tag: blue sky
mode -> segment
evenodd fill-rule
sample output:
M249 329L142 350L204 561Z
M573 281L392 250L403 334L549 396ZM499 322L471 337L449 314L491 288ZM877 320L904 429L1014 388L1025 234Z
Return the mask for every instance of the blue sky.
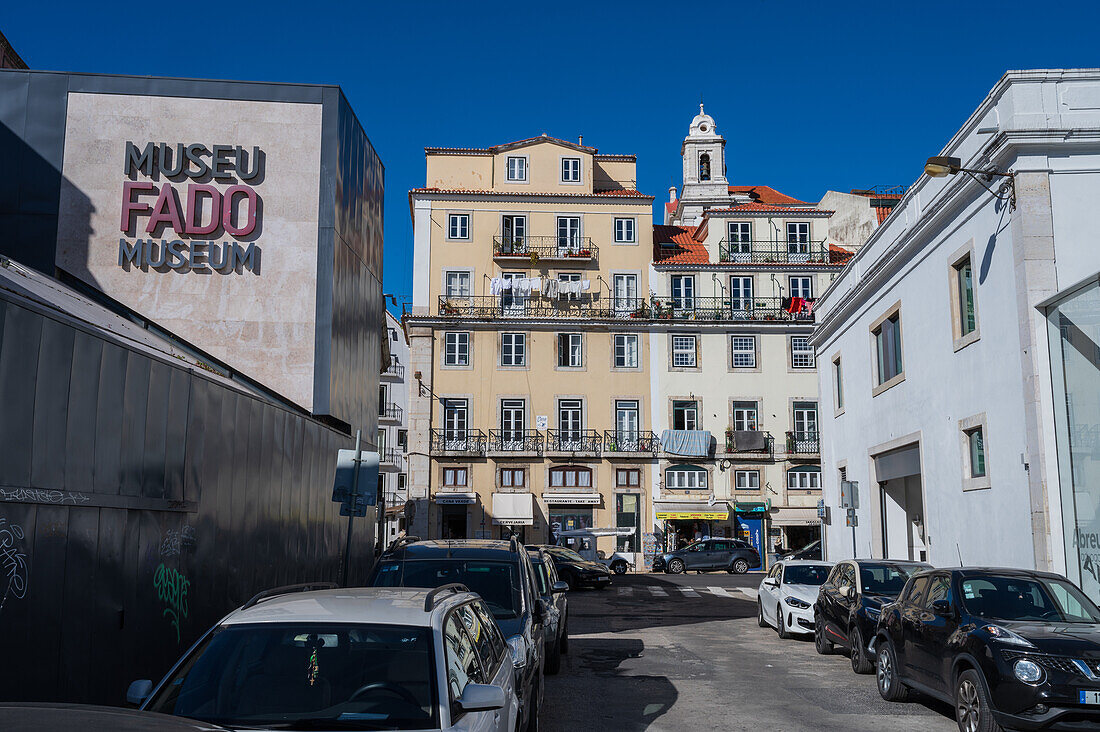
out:
M927 157L939 151L1006 69L1100 66L1096 3L840 2L589 2L583 3L285 2L146 5L60 1L51 3L11 3L0 15L0 28L32 68L128 74L341 84L386 165L385 291L410 295L411 235L407 190L424 183L424 146L486 146L545 133L638 157L639 188L663 201L680 176L679 146L701 97L727 140L728 178L735 184L766 184L805 200L817 201L825 191L912 183Z

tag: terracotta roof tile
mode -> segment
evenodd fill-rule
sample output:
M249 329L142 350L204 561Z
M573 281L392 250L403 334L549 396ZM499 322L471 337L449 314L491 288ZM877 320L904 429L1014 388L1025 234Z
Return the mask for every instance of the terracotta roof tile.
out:
M654 247L653 258L655 263L664 264L709 264L709 256L705 245L695 240L696 227L688 227L661 225L654 225Z
M706 213L739 212L786 213L805 213L826 214L830 215L835 212L829 210L819 209L811 205L803 207L793 206L781 206L765 204L757 202L751 202L726 208L716 208L708 209Z
M800 205L805 206L813 204L799 200L777 191L769 186L756 186L732 185L728 187L730 193L748 194L754 202L773 205Z

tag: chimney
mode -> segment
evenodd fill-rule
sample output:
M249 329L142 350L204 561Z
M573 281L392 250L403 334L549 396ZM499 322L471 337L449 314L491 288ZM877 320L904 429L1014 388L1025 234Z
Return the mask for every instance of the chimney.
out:
M583 135L579 135L578 140L578 144L579 146L583 146Z
M677 190L675 186L670 186L668 190L669 190L669 202L673 202L677 201Z

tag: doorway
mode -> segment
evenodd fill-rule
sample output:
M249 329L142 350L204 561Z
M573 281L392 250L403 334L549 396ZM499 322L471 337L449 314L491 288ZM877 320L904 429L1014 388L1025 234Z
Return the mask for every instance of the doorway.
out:
M441 539L469 539L467 529L467 507L463 505L441 505Z
M875 509L877 514L876 548L883 558L919 561L930 561L926 530L919 444L912 444L874 456L875 477L878 484Z

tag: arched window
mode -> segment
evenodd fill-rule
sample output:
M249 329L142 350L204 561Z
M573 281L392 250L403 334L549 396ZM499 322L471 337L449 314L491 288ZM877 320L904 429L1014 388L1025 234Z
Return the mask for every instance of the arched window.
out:
M700 155L699 162L699 177L701 181L709 181L711 178L711 172L710 157L708 153L704 153Z

